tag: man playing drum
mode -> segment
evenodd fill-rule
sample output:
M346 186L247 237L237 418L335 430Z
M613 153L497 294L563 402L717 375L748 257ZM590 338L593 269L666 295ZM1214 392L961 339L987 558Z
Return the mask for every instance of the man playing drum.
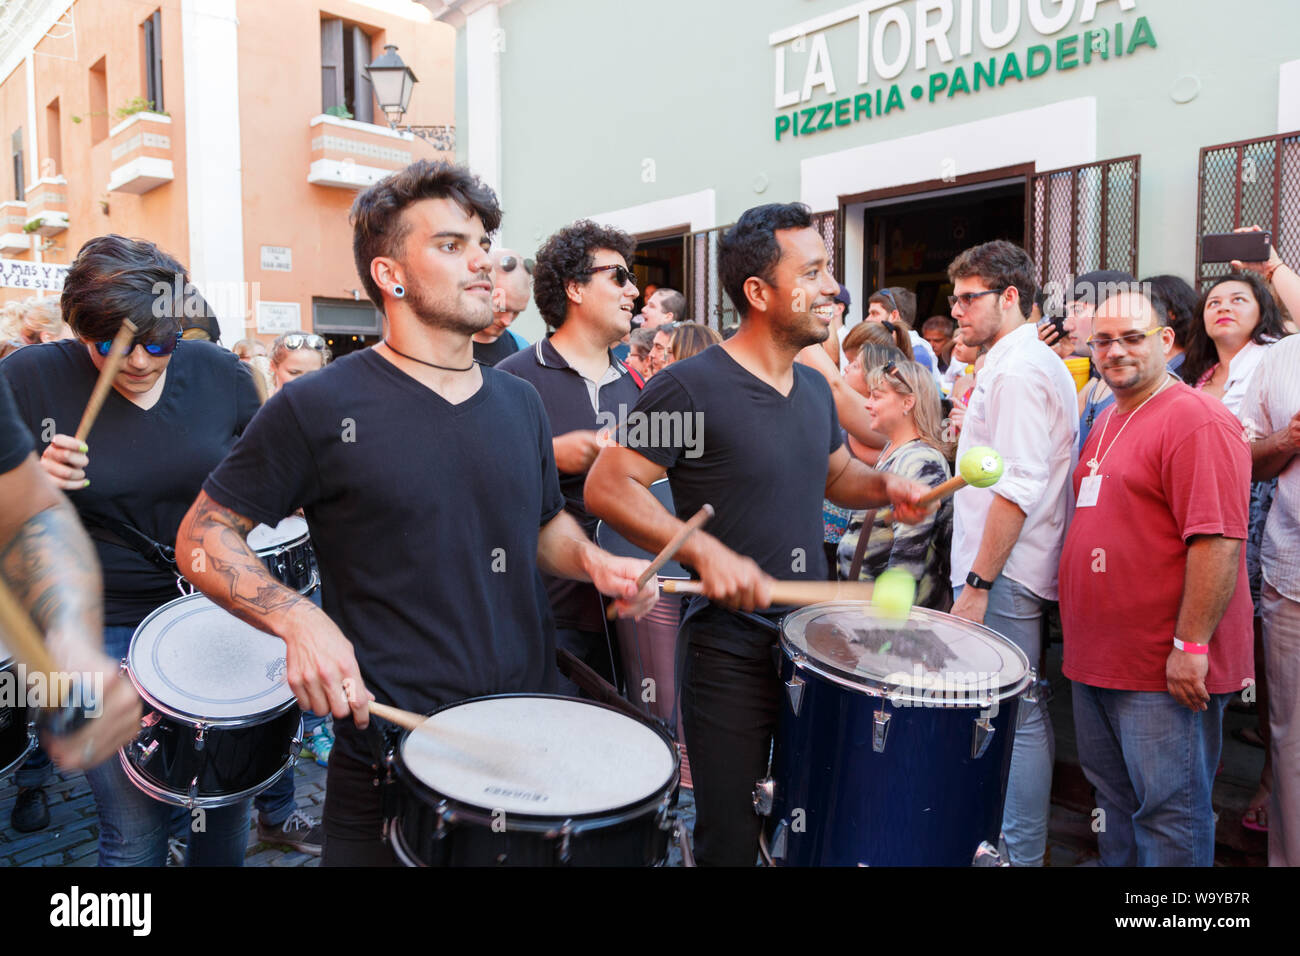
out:
M472 334L492 323L489 238L501 221L496 196L464 167L420 160L359 195L352 209L355 261L370 298L386 314L388 335L380 346L345 357L272 398L228 458L212 473L182 526L177 551L206 559L188 575L212 600L287 643L287 679L303 707L335 716L337 737L327 776L324 865L386 865L395 859L383 839L384 810L377 780L383 747L369 724L369 686L379 700L418 713L476 695L552 690L554 683L554 633L540 571L593 583L625 613L645 614L657 595L652 583L637 593L634 581L646 562L612 557L591 544L563 507L546 413L533 386L472 360ZM257 522L272 525L301 505L305 512L321 569L324 609L275 581L244 542Z
M650 381L631 416L622 447L605 447L593 466L585 488L587 508L647 551L658 552L683 524L663 509L647 487L667 469L677 510L688 517L708 502L717 509L708 532L696 531L677 555L701 577L705 597L694 599L684 612L681 639L688 657L682 679L682 710L695 787L697 861L702 865L753 865L760 823L750 804L754 783L764 775L779 709L779 683L773 657L780 607L758 616L751 611L769 606L772 579L826 580L822 519L822 497L855 509L893 504L899 519L915 523L925 512L914 505L926 487L863 466L844 449L829 387L816 371L793 363L800 349L826 340L839 284L830 273L826 247L805 206L773 204L749 209L721 240L718 265L723 284L743 321L729 341L669 367Z

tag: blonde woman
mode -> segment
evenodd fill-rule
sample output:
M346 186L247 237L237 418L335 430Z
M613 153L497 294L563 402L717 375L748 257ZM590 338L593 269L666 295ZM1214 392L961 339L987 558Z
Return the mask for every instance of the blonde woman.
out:
M675 325L672 330L669 346L669 359L664 366L694 356L712 345L722 343L722 337L718 332L701 323L691 322L682 322Z
M940 399L930 371L913 361L892 361L866 370L864 377L868 389L867 408L873 427L889 439L875 466L878 470L893 473L933 487L950 478L949 445L944 439ZM887 568L901 568L918 580L915 605L945 611L952 605L949 573L952 526L952 499L945 498L934 513L917 525L880 521L875 511L855 513L839 544L838 559L842 579L872 580ZM871 520L866 543L862 542L863 526L869 514Z

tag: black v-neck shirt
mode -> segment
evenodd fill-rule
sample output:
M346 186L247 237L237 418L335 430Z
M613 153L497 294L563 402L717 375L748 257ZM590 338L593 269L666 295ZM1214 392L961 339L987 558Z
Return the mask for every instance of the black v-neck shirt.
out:
M209 472L227 454L258 408L257 394L250 373L234 354L206 341L182 341L169 360L161 394L152 408L142 409L111 389L87 439L89 487L66 493L88 527L99 517L128 524L160 543L173 546L179 526ZM42 452L54 434L74 434L98 375L85 344L73 339L20 349L0 363L0 372L10 383L22 419ZM159 569L135 549L94 538L104 578L104 612L106 625L134 626L158 606L181 596L175 576Z
M420 713L465 697L511 692L544 692L554 689L554 628L536 560L539 529L563 508L549 427L539 395L529 383L491 368L481 368L482 386L469 399L453 405L370 349L345 357L284 387L261 411L232 452L203 486L216 502L269 525L303 506L322 577L323 608L353 644L362 676L378 700ZM370 753L350 721L337 721L339 741L349 755L370 761Z

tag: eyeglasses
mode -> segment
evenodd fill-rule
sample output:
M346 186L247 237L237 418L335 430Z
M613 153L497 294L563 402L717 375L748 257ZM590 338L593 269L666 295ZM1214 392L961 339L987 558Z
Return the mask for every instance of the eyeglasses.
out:
M149 355L157 357L171 354L176 348L182 338L182 332L177 331L175 335L159 341L147 341L138 336L134 338L131 345L126 354L130 354L136 346L142 346ZM111 339L94 343L95 350L102 356L106 358L109 354L113 343Z
M508 273L513 271L517 266L521 264L527 274L532 275L535 267L535 261L529 258L521 259L517 256L503 256L500 262L500 267L502 271Z
M891 360L882 367L883 374L889 376L908 393L912 393L913 389L902 375L895 360Z
M613 271L613 276L617 284L620 288L631 282L635 287L636 283L635 275L623 265L619 264L612 264L592 268L591 272Z
M1145 331L1126 333L1115 338L1094 336L1088 339L1086 343L1093 352L1099 354L1107 350L1117 342L1122 342L1126 348L1134 348L1140 345L1149 337L1158 333L1163 330L1166 326L1157 326Z
M891 311L900 311L892 293L886 288L882 288L873 294L873 296L882 296L888 299L892 307Z
M965 293L954 295L949 295L947 298L951 309L960 302L962 306L963 310L970 308L973 301L977 298L991 294L999 294L1005 291L1007 287L998 288L974 293Z
M304 347L322 351L326 348L326 343L321 335L294 333L284 336L282 345L291 350L296 350Z

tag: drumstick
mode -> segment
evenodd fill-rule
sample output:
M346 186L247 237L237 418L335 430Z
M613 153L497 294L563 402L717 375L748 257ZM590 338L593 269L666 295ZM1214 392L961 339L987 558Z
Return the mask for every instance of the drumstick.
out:
M131 348L131 343L138 329L128 318L123 323L113 340L106 360L100 371L91 395L74 436L77 441L84 442L100 411L114 379Z
M380 703L376 701L370 701L368 706L370 713L405 729L416 730L428 719L424 716Z
M638 593L646 584L672 558L693 532L703 526L715 513L711 505L706 503L693 515L656 556L645 570L637 577L636 588ZM617 614L615 606L612 602L607 611L607 619L614 620Z
M871 601L875 586L867 582L785 581L774 581L771 587L771 600L774 605L805 605L836 601ZM702 582L671 579L660 579L665 593L703 594Z
M991 487L1002 476L1003 460L995 450L985 447L974 447L963 454L959 464L959 473L922 495L917 503L918 507L924 508L943 498L953 494L968 484L980 488ZM878 512L877 518L886 523L892 522L893 508L885 508Z

